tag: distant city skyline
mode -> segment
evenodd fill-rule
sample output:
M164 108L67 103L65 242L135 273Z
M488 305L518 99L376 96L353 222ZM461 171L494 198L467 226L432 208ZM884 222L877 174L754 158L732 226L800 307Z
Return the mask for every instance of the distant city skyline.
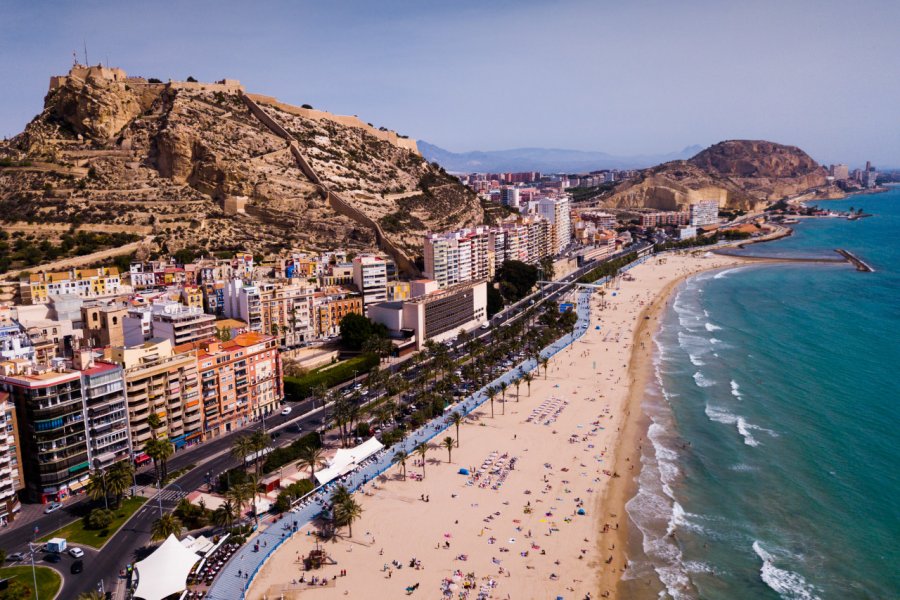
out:
M800 147L822 164L842 162L858 168L870 159L877 168L900 167L900 67L900 38L893 29L900 20L900 1L866 0L849 4L831 0L817 1L726 3L711 0L619 2L505 0L490 2L467 0L450 3L379 2L153 3L90 1L76 4L8 1L0 27L1 76L5 83L0 135L15 136L40 111L50 76L68 71L74 50L82 62L85 43L89 62L118 66L130 74L163 79L240 79L248 90L362 119L455 152L535 147L599 151L621 156L661 154L696 144L706 146L725 139L764 139Z

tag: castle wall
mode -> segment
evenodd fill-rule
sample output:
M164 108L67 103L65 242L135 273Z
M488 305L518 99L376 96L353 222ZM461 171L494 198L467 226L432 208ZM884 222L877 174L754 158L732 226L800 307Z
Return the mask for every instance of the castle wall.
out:
M326 111L298 107L280 102L274 97L256 94L246 94L255 102L272 106L287 113L313 120L328 120L345 126L358 128L363 130L368 134L399 147L419 154L416 141L408 138L402 138L394 131L385 131L372 127L355 116L341 115L335 115Z

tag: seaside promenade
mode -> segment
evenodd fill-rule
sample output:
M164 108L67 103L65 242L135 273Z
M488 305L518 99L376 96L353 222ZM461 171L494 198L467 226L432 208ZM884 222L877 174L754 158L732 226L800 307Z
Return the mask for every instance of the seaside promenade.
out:
M245 592L252 584L261 567L284 543L301 532L303 527L317 517L328 503L335 485L343 484L351 491L356 491L366 483L374 480L385 471L391 468L394 455L401 450L412 454L415 447L432 439L449 427L446 416L441 416L424 425L399 443L381 451L348 476L324 486L303 500L298 507L287 513L277 522L270 517L262 520L257 534L249 540L244 549L233 557L224 567L208 592L207 597L214 600L232 600L245 597ZM592 288L580 288L578 292L577 313L578 319L572 331L541 351L540 357L552 358L582 337L589 326L591 313L590 302ZM485 391L489 386L498 386L502 383L509 385L514 378L538 368L537 364L532 358L519 364L466 399L453 407L452 411L467 415L481 406L489 399ZM625 269L631 268L645 261L646 257L637 260ZM599 285L605 283L605 277L594 284ZM257 544L260 550L252 551Z

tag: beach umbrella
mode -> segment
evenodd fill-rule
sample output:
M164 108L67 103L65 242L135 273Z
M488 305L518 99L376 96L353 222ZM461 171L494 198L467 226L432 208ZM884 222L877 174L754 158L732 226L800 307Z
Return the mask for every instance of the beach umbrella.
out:
M584 509L583 508L579 508L577 512L578 515L584 515L586 514Z
M468 469L464 468L460 468L458 472L458 474L465 475L469 475L470 473L470 471Z

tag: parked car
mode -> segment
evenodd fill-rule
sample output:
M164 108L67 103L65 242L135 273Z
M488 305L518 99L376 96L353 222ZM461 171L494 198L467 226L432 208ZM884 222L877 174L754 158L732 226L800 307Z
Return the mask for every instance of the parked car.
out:
M16 562L25 560L25 554L17 552L7 555L6 560L9 562Z
M286 416L292 413L292 407L288 406L283 409L282 408L281 415Z
M59 509L63 506L61 503L57 502L51 502L44 510L44 514L49 514L54 512Z
M84 567L83 561L79 560L75 560L72 564L69 571L73 574L78 574L82 572Z
M82 558L84 555L84 551L81 549L77 547L70 547L68 551L70 555L74 558Z

